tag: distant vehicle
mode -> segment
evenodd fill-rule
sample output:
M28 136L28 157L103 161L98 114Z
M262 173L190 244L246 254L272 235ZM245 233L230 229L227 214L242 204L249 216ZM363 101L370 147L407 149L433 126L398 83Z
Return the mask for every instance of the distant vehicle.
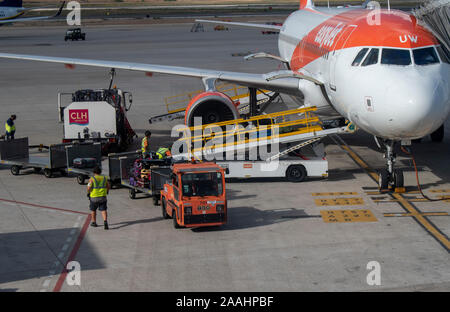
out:
M280 31L270 30L264 30L263 29L262 34L278 34L279 32ZM265 24L269 25L282 26L282 23L272 22L269 22Z
M84 40L86 39L86 34L82 32L80 28L75 28L73 29L68 29L65 36L65 41L69 40L73 40L72 41L81 39Z
M216 31L220 31L229 30L228 28L222 25L218 25L214 27L215 32Z

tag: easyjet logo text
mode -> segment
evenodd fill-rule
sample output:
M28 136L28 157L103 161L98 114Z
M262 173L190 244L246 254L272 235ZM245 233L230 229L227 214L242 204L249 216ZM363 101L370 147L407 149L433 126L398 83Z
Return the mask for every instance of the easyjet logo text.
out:
M319 47L325 46L332 47L337 35L342 31L343 27L344 27L342 23L337 24L339 25L333 26L324 26L320 29L315 38L315 42L319 44L321 46Z
M89 124L89 113L88 109L72 109L74 110L69 110L69 124L72 124L85 125Z

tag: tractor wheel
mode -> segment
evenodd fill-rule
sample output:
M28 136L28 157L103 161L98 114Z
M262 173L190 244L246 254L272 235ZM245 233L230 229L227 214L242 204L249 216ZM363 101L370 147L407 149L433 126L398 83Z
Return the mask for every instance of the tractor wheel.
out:
M129 195L130 199L133 199L133 201L136 197L136 190L134 188L130 188L132 189L129 189Z
M180 228L180 224L179 226L177 219L176 212L177 211L173 210L172 215L173 222L173 226L175 229L179 229Z
M162 212L162 216L164 219L168 219L171 217L167 214L166 207L167 204L165 198L162 198L161 203Z

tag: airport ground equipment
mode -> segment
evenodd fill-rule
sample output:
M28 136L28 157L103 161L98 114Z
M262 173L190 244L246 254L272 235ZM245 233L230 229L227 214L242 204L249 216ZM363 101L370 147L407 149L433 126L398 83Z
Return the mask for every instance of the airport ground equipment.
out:
M165 184L161 194L162 217L166 219L171 217L173 220L173 225L176 229L182 226L189 227L220 226L227 222L227 205L225 183L224 169L216 164L209 162L197 163L199 162L186 162L184 163L174 163L171 167L170 180Z
M325 156L323 143L317 144L321 139L320 137L308 140L287 148L280 152L265 159L249 160L220 160L215 162L226 170L225 178L238 178L242 179L249 178L285 178L291 182L302 182L308 177L320 177L324 178L328 177L328 162ZM307 157L291 156L290 153L297 152L308 145L313 145L314 157Z
M190 31L193 32L204 32L204 27L202 23L194 23Z
M69 40L75 41L74 40L78 41L79 40L83 40L83 42L86 38L86 34L82 32L80 28L75 28L71 29L68 29L66 32L64 40L66 41Z
M106 89L86 90L79 90L73 93L58 93L58 105L59 121L64 124L63 131L63 142L67 143L78 142L101 142L105 153L124 151L132 142L136 134L129 123L126 114L132 106L132 97L131 93L115 88L110 88ZM65 105L64 102L68 102L66 98L69 98L70 104Z
M180 143L184 140L184 144L188 150L173 157L187 159L195 158L200 159L204 158L208 159L212 156L217 154L242 150L246 150L272 144L281 144L294 143L301 144L306 141L325 137L331 134L347 133L355 131L354 125L350 124L340 127L324 129L321 121L314 113L317 107L304 107L300 108L256 116L245 119L238 119L216 123L213 125L224 130L219 133L210 134L204 130L212 126L207 124L195 127L186 128L192 135L184 133ZM210 144L212 139L216 140L214 144ZM274 134L276 128L279 134Z
M109 158L109 170L110 174L109 178L112 184L117 183L118 179L120 181L120 185L129 189L129 196L131 199L135 199L138 193L143 193L153 198L153 202L156 206L160 198L160 193L166 180L169 179L170 171L169 160L161 159L142 159L142 156L140 152L129 152L125 153L110 154ZM139 164L139 172L135 173L137 161ZM136 177L137 173L140 177Z
M81 143L66 145L66 152L67 172L77 175L77 182L82 186L87 178L94 176L93 169L98 165L101 169L102 163L102 154L101 143L98 142L94 143Z
M14 175L19 175L21 170L31 168L33 168L36 173L43 171L45 176L48 178L52 178L55 172L59 172L63 175L66 175L66 155L65 144L55 144L43 149L42 146L29 146L28 137L5 141L0 141L0 152L1 156L0 164L9 165L11 166L11 173Z

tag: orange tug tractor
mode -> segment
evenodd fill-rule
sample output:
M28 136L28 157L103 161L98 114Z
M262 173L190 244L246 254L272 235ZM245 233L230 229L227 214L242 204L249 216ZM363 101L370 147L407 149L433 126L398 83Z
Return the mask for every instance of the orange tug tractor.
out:
M161 198L162 214L165 219L172 218L174 227L176 228L185 227L219 226L225 224L227 220L227 206L224 169L214 163L208 162L201 163L191 162L186 163L178 163L173 164L171 176L165 184L161 193Z

